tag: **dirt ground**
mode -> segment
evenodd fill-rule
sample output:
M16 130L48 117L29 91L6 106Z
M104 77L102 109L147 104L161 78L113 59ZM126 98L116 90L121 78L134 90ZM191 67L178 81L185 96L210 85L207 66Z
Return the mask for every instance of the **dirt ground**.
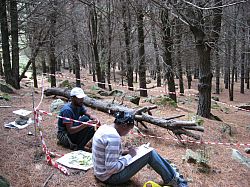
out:
M37 106L41 98L41 77L39 80L39 88L35 89L34 97L32 97L32 85L31 81L27 79L22 81L22 90L17 90L11 94L11 101L0 100L0 106L12 106L7 108L0 108L1 115L0 122L0 175L6 178L13 187L66 186L86 186L90 187L94 186L101 187L106 185L99 182L94 178L92 168L86 172L70 169L70 175L66 176L55 168L47 164L44 154L42 153L41 142L39 138L39 131L35 132L33 124L23 130L10 129L4 128L4 124L14 121L17 117L12 111L20 109L32 110L34 100L34 106ZM191 143L183 145L173 140L175 137L167 130L147 123L149 130L143 133L162 137L162 139L150 138L141 138L131 134L125 141L129 139L133 141L150 142L152 146L163 156L176 164L183 175L189 182L189 187L245 187L250 186L250 168L238 162L231 157L232 149L236 149L249 158L250 156L244 153L244 146L208 145L191 144ZM250 103L250 90L246 90L245 94L239 94L239 83L236 83L234 95L236 100L229 102L228 95L228 90L222 89L222 93L218 96L220 101L224 103L212 108L212 113L224 121L222 122L205 119L203 125L205 129L205 133L199 133L202 137L202 141L233 143L250 143L250 111L242 111L228 105L238 106L242 104ZM194 81L190 90L185 90L185 96L178 96L178 107L174 108L170 106L159 106L158 109L152 111L154 116L168 117L182 114L186 115L180 120L190 120L197 110L197 97L193 95L197 92L197 83ZM64 154L71 151L57 145L56 136L56 126L57 118L49 116L43 116L42 123L42 128L44 139L49 150L60 154ZM130 187L135 186L142 187L145 182L152 180L158 183L162 183L160 176L153 171L150 167L145 167L126 184L121 185ZM208 160L208 165L212 168L208 171L202 170L198 164L188 163L182 159L188 149L195 151L202 150L205 156ZM95 110L91 108L87 108L91 113L99 118L102 124L111 124L115 118L104 113ZM50 111L50 104L57 98L44 96L39 108L46 111ZM93 91L92 87L91 76L86 75L83 88L87 93ZM162 94L165 88L154 88L147 93L152 96ZM153 105L142 98L140 106ZM136 107L125 100L125 104L130 107ZM49 85L46 80L44 84L45 88ZM131 95L138 95L138 92L132 92ZM105 100L112 100L112 97L106 97ZM34 135L28 135L29 130ZM156 84L153 81L149 86ZM125 88L117 87L117 88L126 90Z

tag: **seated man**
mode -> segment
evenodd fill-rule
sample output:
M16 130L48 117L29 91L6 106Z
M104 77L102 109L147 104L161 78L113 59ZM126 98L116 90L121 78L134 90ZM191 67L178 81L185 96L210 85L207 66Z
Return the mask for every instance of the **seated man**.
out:
M86 125L79 122L75 122L71 120L62 118L61 117L64 117L84 122L86 122L90 120L96 120L94 117L89 114L83 105L83 101L85 96L86 96L84 92L81 88L76 87L71 90L70 94L71 98L71 102L64 105L59 114L60 118L58 120L58 132L57 136L59 143L65 147L69 148L73 150L86 150L85 146L92 138L95 132L95 130L93 126Z
M129 113L120 112L116 114L114 124L112 125L102 125L96 132L93 138L92 153L94 169L94 175L101 181L107 184L116 185L127 182L127 181L144 167L148 164L161 176L165 185L170 185L176 187L188 187L187 183L179 173L169 164L167 160L162 157L154 150L153 150L136 160L132 163L128 164L131 159L136 155L136 151L133 147L125 151L121 150L121 136L127 135L130 130L134 127L134 117ZM128 153L125 156L124 153Z

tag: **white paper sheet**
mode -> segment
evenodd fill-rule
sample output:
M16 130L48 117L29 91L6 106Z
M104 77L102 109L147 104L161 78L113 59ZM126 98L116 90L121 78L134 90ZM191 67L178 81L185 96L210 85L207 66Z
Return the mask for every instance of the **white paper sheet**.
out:
M92 153L87 152L81 150L75 151L74 151L64 155L64 156L55 161L67 167L75 169L87 170L93 167L92 157Z
M135 161L148 153L154 149L155 148L149 147L149 144L144 144L136 148L136 155L130 160L128 164L130 164L134 162Z
M13 113L21 116L26 116L32 113L32 111L30 111L23 109L18 109L20 110L13 111Z

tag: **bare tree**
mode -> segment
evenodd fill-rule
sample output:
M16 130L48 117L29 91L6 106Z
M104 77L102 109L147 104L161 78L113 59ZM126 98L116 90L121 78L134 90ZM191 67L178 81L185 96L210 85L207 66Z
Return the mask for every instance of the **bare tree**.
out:
M129 7L125 0L122 0L122 7L123 27L125 39L125 44L126 56L127 74L128 88L129 90L133 90L133 68L131 60L131 24L131 15Z
M162 35L163 50L164 50L163 56L165 72L164 79L167 80L169 95L170 98L177 102L175 86L174 73L173 74L172 55L172 48L173 42L171 34L171 26L168 9L164 8L163 8L161 12L162 33Z
M19 55L18 36L19 38L18 31L19 31L18 26L18 18L17 1L15 0L10 0L10 8L11 26L11 35L12 57L12 72L13 84L11 84L15 87L13 88L20 89L19 74Z
M142 0L140 0L137 5L137 18L138 36L138 43L139 47L138 51L139 59L139 78L140 92L140 96L147 97L146 82L146 70L145 55L144 40L143 17L144 17L143 10Z
M7 8L6 0L1 0L0 9L0 14L1 32L2 41L3 59L3 63L5 78L7 84L13 85L13 81L11 65L10 54L9 37L9 32L7 18L7 13L6 6Z

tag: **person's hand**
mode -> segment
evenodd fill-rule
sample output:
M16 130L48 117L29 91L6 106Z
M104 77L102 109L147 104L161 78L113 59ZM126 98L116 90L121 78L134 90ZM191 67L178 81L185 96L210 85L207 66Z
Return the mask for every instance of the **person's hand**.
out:
M136 154L136 152L135 148L132 147L128 149L128 154L130 154L133 158Z
M98 119L94 116L90 116L90 120L93 121L98 121Z
M128 151L130 150L126 149L122 151L122 154L123 156L128 154L130 152Z

